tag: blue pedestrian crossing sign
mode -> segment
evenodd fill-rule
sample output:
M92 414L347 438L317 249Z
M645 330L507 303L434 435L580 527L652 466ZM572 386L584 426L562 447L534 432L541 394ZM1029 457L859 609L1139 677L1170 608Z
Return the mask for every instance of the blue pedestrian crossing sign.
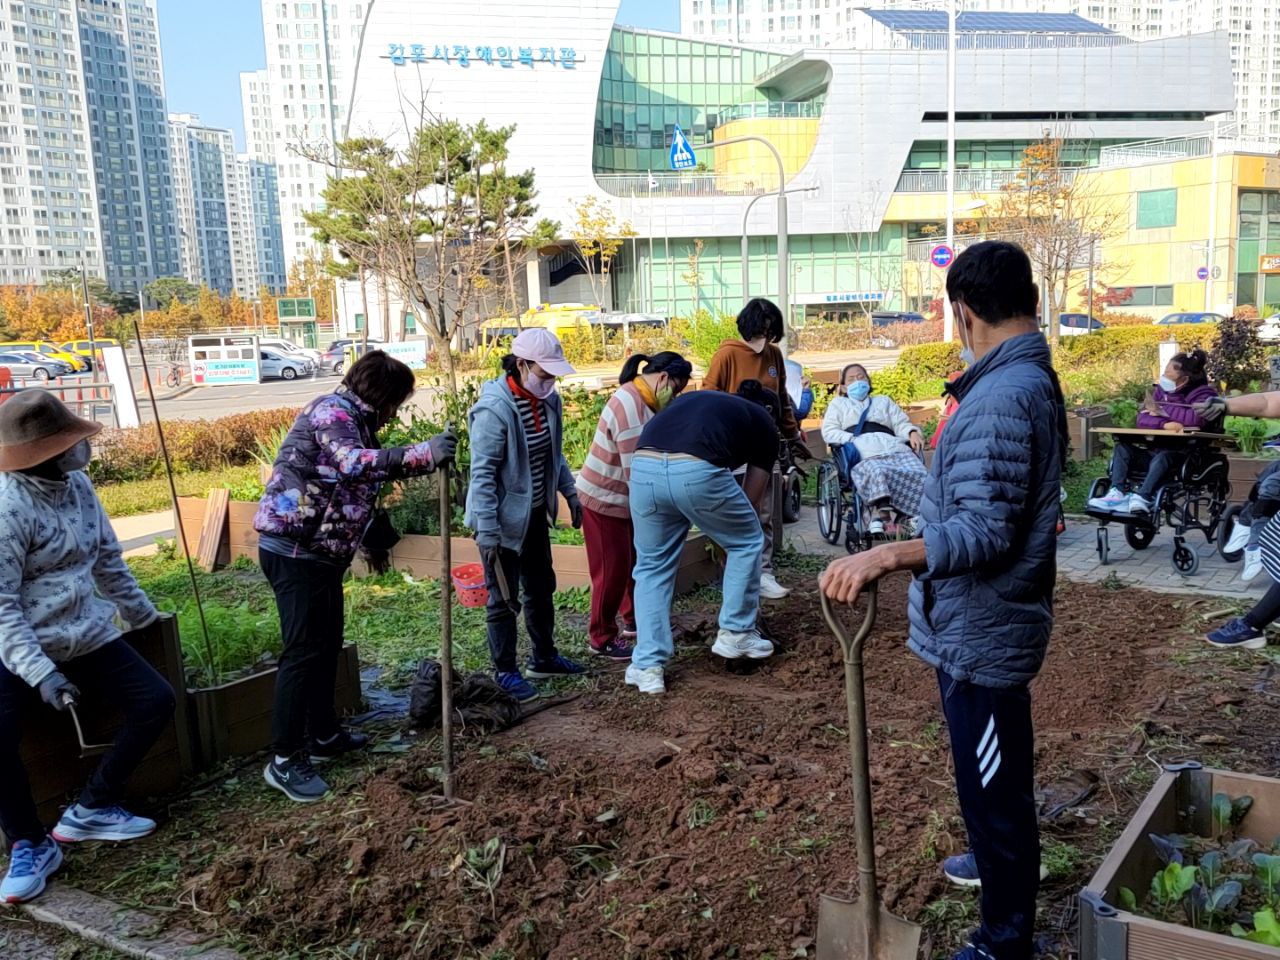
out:
M696 154L680 127L677 124L674 128L673 139L670 154L670 167L674 170L680 170L693 169L697 163Z

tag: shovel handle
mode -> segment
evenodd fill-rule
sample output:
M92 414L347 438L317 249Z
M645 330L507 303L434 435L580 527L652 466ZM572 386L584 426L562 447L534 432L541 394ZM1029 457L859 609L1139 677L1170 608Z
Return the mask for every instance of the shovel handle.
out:
M832 607L831 602L825 593L820 593L820 600L823 617L836 638L847 661L860 653L874 626L878 605L878 583L872 582L864 591L867 598L867 604L862 623L855 635L851 638L848 629Z
M858 903L862 916L868 944L879 943L880 909L876 864L863 659L863 647L874 625L878 602L877 584L873 582L864 591L867 597L867 603L861 626L853 638L832 607L825 593L821 593L821 605L824 618L838 641L843 654L849 743L852 772L852 786L860 895Z

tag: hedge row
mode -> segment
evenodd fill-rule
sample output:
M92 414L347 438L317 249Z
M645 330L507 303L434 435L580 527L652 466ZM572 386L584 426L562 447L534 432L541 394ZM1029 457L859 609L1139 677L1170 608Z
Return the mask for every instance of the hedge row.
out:
M273 458L276 439L291 426L299 411L295 408L279 408L235 414L212 420L171 420L164 423L166 443L176 472L215 470L252 463L260 456ZM95 458L89 470L95 481L108 483L139 480L162 475L164 470L160 447L154 425L149 424L134 428L104 430L95 441Z
M1147 346L1153 363L1160 343L1176 339L1182 351L1200 347L1207 351L1212 348L1218 329L1217 324L1206 323L1173 327L1153 325L1112 328L1085 335L1061 338L1058 350L1061 357L1070 358L1072 363L1095 363L1116 360L1133 356L1135 351Z

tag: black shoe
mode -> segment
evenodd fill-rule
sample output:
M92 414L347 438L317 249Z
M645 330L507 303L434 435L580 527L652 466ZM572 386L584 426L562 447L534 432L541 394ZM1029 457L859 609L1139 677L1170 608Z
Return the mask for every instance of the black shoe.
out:
M369 746L370 739L366 734L341 729L331 740L324 742L317 740L312 742L310 749L310 759L313 764L328 762L346 754L365 749Z
M267 765L264 771L264 778L268 784L286 794L290 799L300 803L316 802L324 798L329 791L329 786L315 770L305 753L300 752L288 758L282 764L273 758Z

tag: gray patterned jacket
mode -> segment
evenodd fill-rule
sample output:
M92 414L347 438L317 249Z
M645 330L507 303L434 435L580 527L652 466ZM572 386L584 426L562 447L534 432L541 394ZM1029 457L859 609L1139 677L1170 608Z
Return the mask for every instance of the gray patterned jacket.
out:
M0 665L34 687L64 662L97 650L121 636L114 619L116 612L133 628L144 626L156 618L157 610L138 585L122 557L121 548L86 473L77 471L62 481L51 481L20 473L0 473Z

